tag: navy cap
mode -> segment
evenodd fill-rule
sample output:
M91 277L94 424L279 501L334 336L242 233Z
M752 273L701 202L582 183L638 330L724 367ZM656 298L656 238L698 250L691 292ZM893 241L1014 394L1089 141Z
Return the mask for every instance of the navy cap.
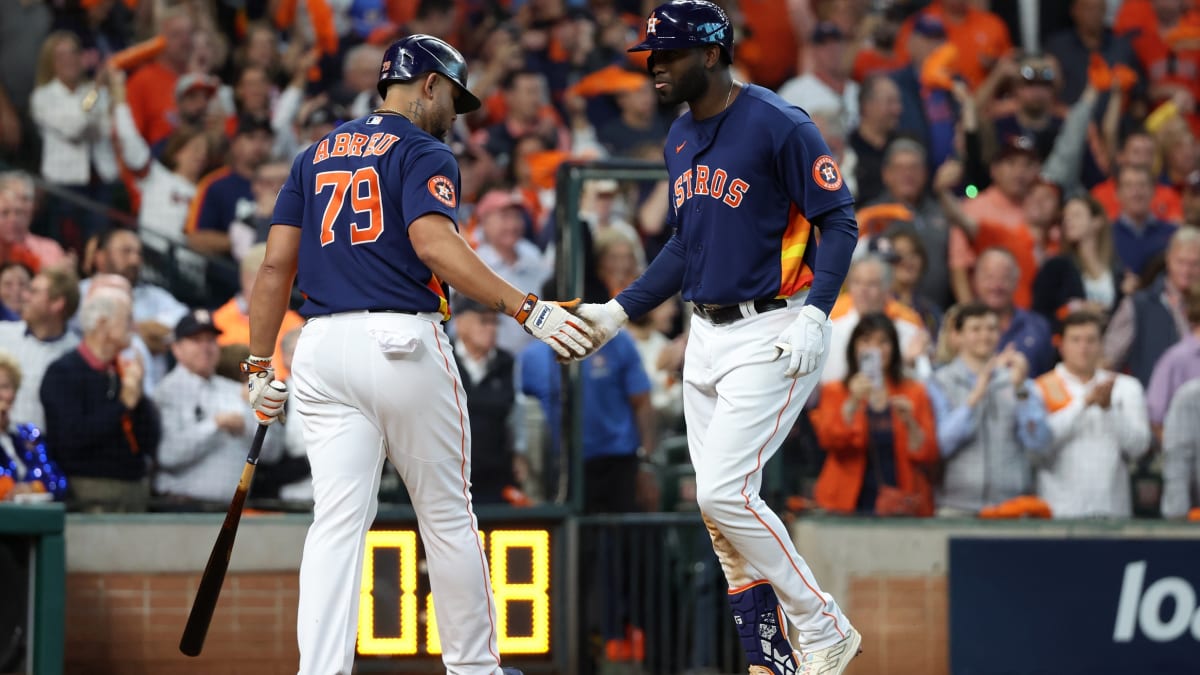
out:
M219 335L223 332L215 326L211 312L205 309L193 309L183 316L174 328L174 339L180 339L193 336L204 332L208 332L214 335Z
M932 39L945 39L947 36L944 24L940 18L930 14L922 13L916 19L913 25L913 32Z
M822 21L816 25L811 36L811 42L814 44L820 44L837 41L842 41L846 38L838 25L832 22Z
M236 131L235 135L239 135L248 134L260 131L274 135L274 131L270 123L270 120L265 117L250 115L241 115L238 119Z
M332 124L336 126L346 117L345 113L337 106L331 103L327 103L310 110L301 121L301 126L308 127L324 124Z
M1033 139L1026 136L1013 135L1003 140L994 157L993 161L1001 161L1017 155L1025 155L1035 159L1039 159L1037 149Z

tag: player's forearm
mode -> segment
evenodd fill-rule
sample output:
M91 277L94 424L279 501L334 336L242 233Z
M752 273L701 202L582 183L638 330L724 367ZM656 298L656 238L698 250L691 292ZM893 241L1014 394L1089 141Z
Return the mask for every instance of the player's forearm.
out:
M845 205L816 218L813 224L820 229L820 241L817 249L813 279L806 304L813 305L828 315L833 307L846 276L851 258L858 241L858 230L851 205Z
M295 267L285 268L265 262L258 272L250 301L250 350L252 355L266 357L274 354L279 330L287 310L295 273Z
M676 234L667 243L641 276L617 296L616 300L631 319L636 319L657 307L681 289L685 267L684 245Z
M410 227L410 237L417 255L436 276L460 293L502 313L511 315L519 309L528 291L536 293L539 289L517 289L489 268L461 237L450 228L447 220L446 232L433 232L434 227Z

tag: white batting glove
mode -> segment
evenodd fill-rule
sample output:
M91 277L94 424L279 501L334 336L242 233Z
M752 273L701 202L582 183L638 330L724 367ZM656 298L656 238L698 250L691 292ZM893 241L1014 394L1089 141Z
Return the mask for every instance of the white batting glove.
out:
M530 293L514 317L529 334L548 345L563 359L569 359L586 356L594 349L592 338L593 332L586 322L579 319L567 308L574 308L579 301L564 303L542 301Z
M827 320L825 313L811 305L804 305L796 319L780 336L775 344L776 360L786 353L790 358L784 375L793 379L806 376L819 368L824 350L824 336Z
M605 344L612 339L628 320L628 316L625 310L616 300L612 299L603 304L596 303L582 304L575 308L575 313L591 327L595 350L599 349Z
M284 422L286 418L285 409L289 392L285 383L275 380L270 357L249 356L241 365L242 373L248 375L248 401L261 425L270 425L276 421Z

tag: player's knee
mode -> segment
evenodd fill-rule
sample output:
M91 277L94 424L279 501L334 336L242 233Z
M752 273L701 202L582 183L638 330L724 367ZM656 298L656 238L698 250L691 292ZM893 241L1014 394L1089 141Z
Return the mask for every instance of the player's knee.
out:
M697 492L697 503L702 513L717 523L727 522L743 513L746 503L745 499L736 491L715 486L705 489L698 487Z

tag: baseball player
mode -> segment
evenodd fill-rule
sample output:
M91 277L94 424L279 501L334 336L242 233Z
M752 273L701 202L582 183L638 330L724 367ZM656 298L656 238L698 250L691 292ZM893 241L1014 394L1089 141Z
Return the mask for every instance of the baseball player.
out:
M840 674L859 651L861 638L831 596L823 592L791 542L787 528L759 496L762 468L779 447L819 379L829 345L831 326L827 318L844 279L858 235L851 196L824 140L808 115L765 89L733 80L729 69L733 55L732 28L723 10L706 0L675 0L657 7L647 19L645 39L630 51L652 51L648 63L660 101L690 108L672 124L664 151L673 202L667 218L675 234L641 277L607 304L584 304L576 311L594 327L593 340L603 345L629 318L645 314L679 291L696 306L684 365L684 404L690 456L695 467L697 498L730 588L730 603L752 675ZM799 655L790 646L784 615L796 625L801 642ZM819 248L813 230L820 228Z
M456 215L461 182L455 158L443 139L458 115L476 110L481 102L466 89L467 65L456 49L436 38L418 33L393 43L383 56L379 86L383 106L367 116L341 125L298 156L278 198L265 256L250 304L249 400L267 424L278 418L288 395L266 386L274 378L270 359L295 277L306 299L299 312L307 318L294 353L291 383L313 477L314 519L305 542L301 566L298 618L301 675L348 675L352 673L365 535L375 516L381 468L386 456L401 476L412 499L426 553L445 666L452 675L515 674L515 669L501 668L489 574L470 498L470 434L464 391L442 323L448 314L446 285L515 319L536 338L547 342L563 359L591 349L587 326L561 306L515 289L483 264L457 232Z

